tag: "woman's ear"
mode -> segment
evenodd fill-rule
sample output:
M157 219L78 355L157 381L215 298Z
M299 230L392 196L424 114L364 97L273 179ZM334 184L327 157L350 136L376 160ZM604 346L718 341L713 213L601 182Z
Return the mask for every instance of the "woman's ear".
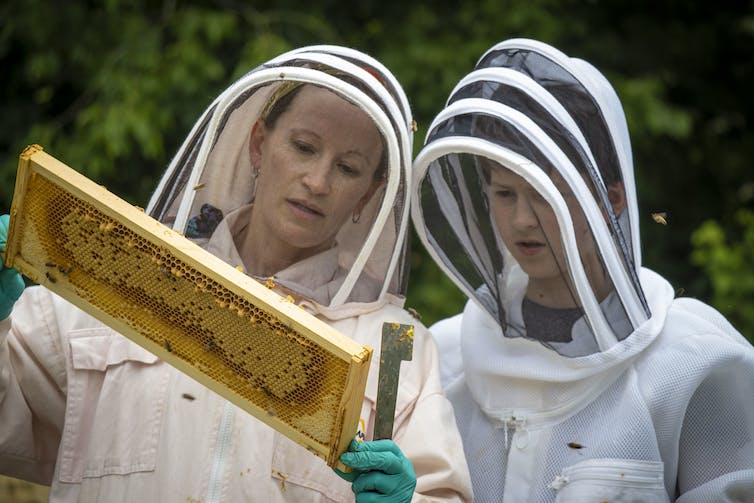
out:
M383 186L385 182L384 178L380 177L379 179L374 179L365 193L359 200L356 205L353 211L354 214L360 214L369 201L379 188Z
M249 143L249 156L251 164L254 168L258 170L261 168L262 146L266 133L266 128L263 119L258 119L251 128Z
M607 186L608 198L612 206L615 216L620 215L626 207L626 196L624 187L622 182L616 182Z

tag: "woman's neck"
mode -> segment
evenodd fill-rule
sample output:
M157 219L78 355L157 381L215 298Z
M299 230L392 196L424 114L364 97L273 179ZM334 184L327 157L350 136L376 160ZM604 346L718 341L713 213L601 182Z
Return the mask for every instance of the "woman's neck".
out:
M254 231L256 227L253 209L251 217L248 225L234 237L234 242L243 261L247 273L259 277L270 277L298 262L316 254L322 250L296 248L287 243L268 235L266 239L260 239L259 233Z

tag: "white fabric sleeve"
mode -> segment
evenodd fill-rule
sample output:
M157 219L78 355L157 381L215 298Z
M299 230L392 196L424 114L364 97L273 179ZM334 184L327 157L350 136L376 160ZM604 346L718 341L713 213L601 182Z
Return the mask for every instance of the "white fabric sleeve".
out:
M439 366L441 385L444 390L463 373L463 364L460 340L461 338L461 326L462 312L452 317L441 320L430 326L429 330L436 343L439 354Z
M48 486L51 482L65 415L66 351L62 348L54 320L54 308L50 300L51 294L41 287L35 286L26 289L14 307L10 317L0 322L0 473Z
M754 394L754 351L750 347L745 357L715 370L701 382L687 407L679 444L678 490L681 496L677 502L708 502L749 501L742 495L754 496L754 405L751 399Z

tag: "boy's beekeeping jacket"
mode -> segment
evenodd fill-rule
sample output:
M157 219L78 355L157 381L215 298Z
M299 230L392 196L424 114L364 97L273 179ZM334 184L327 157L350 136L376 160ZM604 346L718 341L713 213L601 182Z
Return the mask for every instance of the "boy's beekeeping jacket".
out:
M517 39L500 43L483 55L475 69L455 87L446 107L431 124L424 147L415 160L412 217L420 237L434 259L470 298L463 313L430 327L440 346L442 377L462 434L476 501L535 502L683 502L754 501L754 349L716 310L692 298L676 298L669 282L641 265L637 205L628 132L620 102L606 79L590 65L536 41ZM561 257L541 298L560 290L572 298L568 305L541 305L524 294L540 283L530 259L542 250L561 250ZM502 220L497 209L523 187L535 195L521 213L539 234L518 235L519 217ZM621 189L623 207L614 204L615 188ZM556 232L544 232L546 217L553 221Z
M49 291L36 286L26 290L9 318L0 323L0 472L51 486L50 502L128 502L353 501L350 484L339 478L323 461ZM404 311L406 237L412 133L410 112L404 93L389 71L373 59L355 50L330 46L313 46L289 52L249 72L221 94L200 118L159 183L147 210L149 214L194 240L234 266L244 266L233 238L245 228L255 195L255 178L249 160L249 133L269 97L294 83L311 83L334 91L360 107L372 118L383 137L388 168L381 191L374 195L356 223L349 222L340 230L335 247L281 270L273 279L283 295L293 295L300 305L353 339L374 349L358 435L371 441L383 321L415 325L413 360L401 366L393 439L413 462L417 476L415 501L458 501L470 498L470 482L451 406L441 392L436 346L426 330Z

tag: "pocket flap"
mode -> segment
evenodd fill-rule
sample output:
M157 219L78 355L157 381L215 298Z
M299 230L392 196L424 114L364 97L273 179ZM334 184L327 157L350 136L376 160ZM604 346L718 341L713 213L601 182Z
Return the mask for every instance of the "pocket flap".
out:
M98 329L92 330L78 331L70 334L70 345L73 369L105 371L108 366L117 365L127 361L134 361L149 364L155 363L158 359L155 355L110 329Z

